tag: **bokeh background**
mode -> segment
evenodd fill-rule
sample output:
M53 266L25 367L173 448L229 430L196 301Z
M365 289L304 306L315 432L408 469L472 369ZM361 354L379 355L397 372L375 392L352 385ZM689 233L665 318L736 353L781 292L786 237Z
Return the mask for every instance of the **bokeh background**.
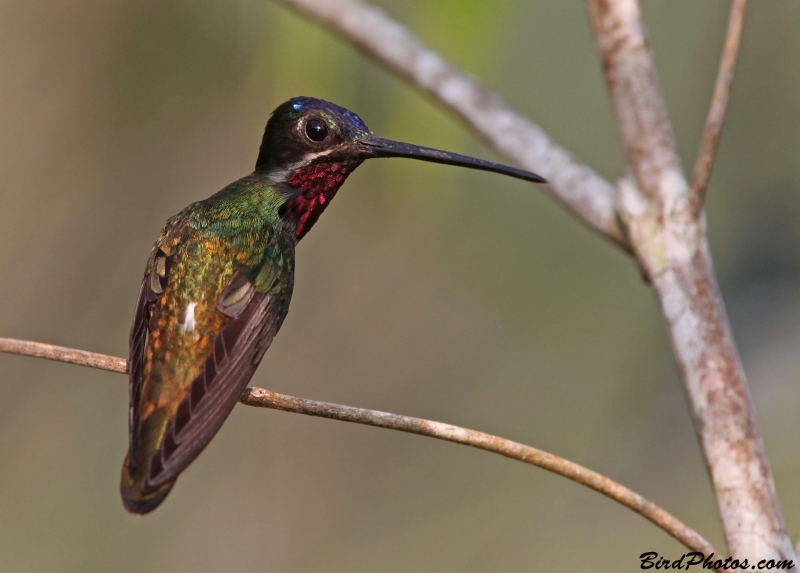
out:
M253 382L289 394L436 419L487 431L546 449L601 471L658 502L722 547L716 509L655 299L627 257L583 227L538 189L522 182L415 161L370 161L357 171L298 250L296 287L290 315ZM118 497L118 475L126 449L127 383L124 376L34 359L0 355L0 570L12 572L256 571L310 572L634 571L644 550L679 558L685 549L640 517L590 491L549 473L476 450L400 433L238 406L211 445L182 477L161 509L142 519L126 514ZM292 95L314 95L356 110L379 135L497 159L456 120L326 31L269 0L189 1L3 0L0 14L0 334L124 356L140 276L151 246L166 218L252 170L264 124L273 108ZM800 532L798 427L800 352L800 3L784 0L750 3L739 69L707 208L713 250L791 534ZM548 0L385 0L378 3L441 53L470 71L606 177L623 175L622 159L583 3ZM685 166L692 167L712 87L727 17L727 1L646 0L645 14Z

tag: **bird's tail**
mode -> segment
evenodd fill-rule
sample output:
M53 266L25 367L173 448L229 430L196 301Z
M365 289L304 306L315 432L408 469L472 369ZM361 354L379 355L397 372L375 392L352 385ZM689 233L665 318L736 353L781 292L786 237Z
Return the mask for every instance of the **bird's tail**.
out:
M129 458L127 455L123 466L120 487L121 496L125 509L131 513L141 515L147 514L152 511L161 504L172 488L176 481L171 481L152 491L143 491L143 485L144 479L137 479L138 477L130 473L129 462Z

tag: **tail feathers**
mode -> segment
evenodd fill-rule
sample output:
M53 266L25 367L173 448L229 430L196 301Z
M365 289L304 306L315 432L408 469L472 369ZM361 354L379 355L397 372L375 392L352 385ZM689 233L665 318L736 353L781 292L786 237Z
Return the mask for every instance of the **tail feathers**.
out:
M122 470L120 489L123 504L126 510L133 514L143 515L152 511L158 507L170 492L175 482L176 481L169 482L158 488L152 491L143 491L143 480L135 478L139 476L132 476L129 471L129 459L126 457Z

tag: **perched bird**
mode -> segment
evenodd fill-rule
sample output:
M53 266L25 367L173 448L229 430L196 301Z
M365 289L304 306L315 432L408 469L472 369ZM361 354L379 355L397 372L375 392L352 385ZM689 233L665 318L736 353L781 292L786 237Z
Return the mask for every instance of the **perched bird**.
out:
M231 184L207 199L192 204L167 222L148 259L131 327L129 366L129 450L122 469L121 492L125 508L132 513L147 514L165 499L181 472L201 453L231 412L287 315L293 287L295 246L317 221L349 174L368 158L405 157L496 172L533 182L545 182L541 177L529 172L469 157L376 137L356 114L327 101L299 96L278 106L267 123L254 172Z

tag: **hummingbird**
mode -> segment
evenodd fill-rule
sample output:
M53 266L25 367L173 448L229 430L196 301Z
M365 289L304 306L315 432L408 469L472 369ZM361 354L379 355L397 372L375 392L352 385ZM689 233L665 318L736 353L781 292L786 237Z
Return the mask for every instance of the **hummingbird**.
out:
M375 136L357 114L332 103L309 97L296 97L276 107L266 125L254 172L229 185L207 199L192 204L168 220L149 255L136 305L129 338L129 449L122 468L121 491L124 507L133 514L148 514L165 499L181 473L198 457L229 415L287 316L294 283L295 248L328 206L347 177L366 159L403 157L494 172L536 183L547 181L530 172L479 159Z

